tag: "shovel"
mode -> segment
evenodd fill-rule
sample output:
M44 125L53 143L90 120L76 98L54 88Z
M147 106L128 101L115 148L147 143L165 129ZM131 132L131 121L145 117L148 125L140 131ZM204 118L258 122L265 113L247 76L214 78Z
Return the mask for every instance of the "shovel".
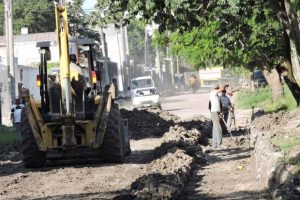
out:
M236 145L239 145L239 140L238 142L237 138L233 137L233 136L227 125L227 123L225 121L223 116L221 114L220 117L224 123L226 128L230 135L231 139L232 140L233 140Z

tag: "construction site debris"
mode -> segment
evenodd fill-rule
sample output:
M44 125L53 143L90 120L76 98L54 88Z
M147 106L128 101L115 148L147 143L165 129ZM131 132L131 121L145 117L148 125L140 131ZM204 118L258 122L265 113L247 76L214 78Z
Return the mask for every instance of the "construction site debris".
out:
M121 109L121 114L124 119L128 119L129 128L130 132L130 138L133 139L140 139L148 137L159 137L163 135L164 133L168 131L169 127L173 125L180 120L179 119L178 117L170 113L165 111L153 110L150 109L146 110L141 110L135 109L131 111L123 109Z

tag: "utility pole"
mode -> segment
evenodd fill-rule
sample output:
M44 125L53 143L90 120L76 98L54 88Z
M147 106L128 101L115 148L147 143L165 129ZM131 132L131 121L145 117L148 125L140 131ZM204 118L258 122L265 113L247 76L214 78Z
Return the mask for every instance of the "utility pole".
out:
M103 30L103 28L101 25L100 29L101 43L101 47L103 55L103 64L105 75L105 81L104 85L108 84L112 81L111 78L110 76L109 78L108 65L108 54L107 47L106 38L105 34ZM103 89L102 87L101 89Z
M174 80L175 76L174 78L175 72L174 60L174 56L175 55L171 54L170 59L171 74L171 81L174 86L175 82L175 78Z
M180 67L179 60L178 56L176 56L177 68L177 72L176 72L179 76L180 72Z
M147 63L148 65L147 61L148 57L147 56L147 52L148 38L147 27L145 27L145 32L144 47L144 66L145 64L144 69L147 68Z
M15 100L16 93L15 92L15 77L14 58L14 50L13 31L13 24L12 5L12 0L5 0L5 14L6 36L7 56L7 63L8 81L8 85L9 85L8 89L8 93L10 93L10 101L13 100Z
M158 72L159 77L162 81L162 73L160 59L160 55L159 48L158 47L154 48L156 49L156 64Z
M1 92L1 98L3 98L3 102L1 102L1 119L3 124L7 125L11 125L10 115L11 105L12 107L12 102L15 98L16 93L15 92L15 86L14 59L13 38L13 25L12 4L12 0L4 0L3 3L4 3L5 15L5 22L6 54L6 62L7 68L3 71L5 72L2 87L6 89L2 94Z

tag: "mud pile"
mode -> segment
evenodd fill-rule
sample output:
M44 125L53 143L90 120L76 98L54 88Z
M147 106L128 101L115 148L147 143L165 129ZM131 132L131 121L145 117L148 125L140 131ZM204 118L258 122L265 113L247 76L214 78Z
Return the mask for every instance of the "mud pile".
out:
M172 114L164 111L163 112L159 111L143 110L139 110L135 109L131 111L125 110L126 109L121 109L121 114L124 119L128 119L129 130L131 139L140 139L148 137L157 137L161 136L166 132L167 132L170 126L174 125L174 123L179 121L179 118Z
M211 134L212 124L211 120L210 120L203 116L196 116L198 117L194 117L191 121L187 121L179 122L178 124L186 128L187 130L196 129L200 131L201 131L202 136L209 137L213 136Z
M191 156L187 155L185 151L174 147L171 151L159 159L153 161L148 167L149 173L137 179L131 186L131 194L134 199L166 199L177 198L181 195L181 191L185 184L191 171L191 166L193 159Z
M117 197L116 199L177 199L181 197L182 191L187 182L191 172L192 164L201 158L204 161L202 150L200 145L202 138L201 134L197 129L187 130L182 126L176 125L171 127L170 127L168 132L163 135L161 146L156 148L154 151L154 156L153 160L146 168L147 174L139 178L134 182L132 183L130 191L125 195Z
M281 112L263 115L259 117L255 118L251 126L251 143L254 148L254 155L257 161L258 180L263 187L268 187L274 199L300 199L300 170L295 164L299 163L300 153L300 144L296 145L288 152L281 151L274 143L276 141L290 145L291 140L294 140L299 137L300 125L300 108L292 112ZM291 161L292 156L297 157L297 161L293 163Z
M13 158L14 160L18 158L14 158L18 155L19 155L20 149L20 145L16 142L10 142L12 143L2 146L0 144L0 160L9 160Z
M202 149L200 144L205 145L207 145L208 141L206 137L201 135L201 132L196 129L187 130L187 129L182 126L178 125L177 125L170 127L169 131L163 136L162 145L159 147L155 149L155 154L158 158L168 152L172 151L172 148L176 147L177 148L184 149L188 155L193 156L193 157L197 156L197 153L202 153Z

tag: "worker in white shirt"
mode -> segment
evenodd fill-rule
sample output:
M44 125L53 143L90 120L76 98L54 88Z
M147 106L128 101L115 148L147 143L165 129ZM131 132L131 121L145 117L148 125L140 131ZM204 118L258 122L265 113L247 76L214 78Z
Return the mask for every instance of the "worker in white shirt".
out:
M217 83L214 87L213 91L210 94L210 108L213 126L212 135L212 148L217 148L221 147L222 141L222 130L220 122L220 116L219 116L221 112L221 106L219 94L223 89L222 87L221 89Z
M15 103L12 107L11 112L11 119L15 128L18 138L20 139L20 130L21 114L23 107L24 109L24 104L20 104L20 100L18 99L16 99Z

